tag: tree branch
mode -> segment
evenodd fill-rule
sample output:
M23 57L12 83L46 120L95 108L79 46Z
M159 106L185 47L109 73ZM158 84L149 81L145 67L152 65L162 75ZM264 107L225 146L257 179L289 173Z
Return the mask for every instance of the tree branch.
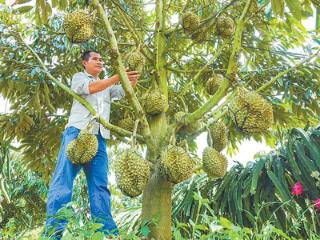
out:
M237 23L237 27L234 35L233 44L233 49L230 57L226 75L220 86L215 94L201 107L193 113L187 115L184 119L184 124L189 124L199 119L206 113L211 109L225 96L230 85L230 81L234 79L237 69L239 54L241 47L243 30L246 22L246 16L252 0L248 0L245 6L240 18Z
M261 92L271 87L273 83L281 77L293 70L297 69L298 68L304 64L308 63L310 61L319 54L320 50L320 47L315 53L310 56L310 57L303 60L290 68L287 69L279 73L274 77L270 79L267 83L263 84L261 87L256 90L256 92ZM213 120L207 123L210 124L216 120L223 117L227 112L228 111L222 109L226 106L227 102L228 103L232 100L235 95L235 93L232 93L226 100L223 104L222 104L214 111L213 116ZM218 112L221 111L220 113Z
M95 7L102 18L103 23L107 31L107 36L110 42L110 53L114 61L115 68L117 73L119 74L121 83L127 96L129 101L133 106L136 116L140 117L141 121L142 129L142 133L145 138L147 144L149 148L154 149L153 140L151 136L150 129L145 113L136 96L127 76L124 66L122 62L116 39L112 28L107 16L107 14L98 0L92 0L91 4Z
M303 60L297 64L278 74L266 83L256 90L257 92L261 92L269 87L278 79L289 72L308 62L318 55L320 51L320 47L315 53L310 56L310 57Z
M167 72L165 68L166 63L165 59L165 55L166 41L164 33L165 27L165 21L166 13L165 8L166 4L166 0L157 0L156 3L156 35L155 39L156 65L156 71L158 75L159 85L162 91L166 98L166 102L168 102L168 98L167 77Z
M208 69L209 65L213 63L217 59L221 52L225 44L222 44L221 48L220 46L219 48L214 55L211 60L207 62L207 64L202 67L196 74L193 79L186 84L180 92L179 95L183 96L189 91L192 86L193 83L198 80L198 79L204 71Z
M92 115L93 116L97 117L97 121L98 121L106 128L117 133L118 134L122 136L131 136L132 134L131 132L114 125L111 124L101 117L97 115L97 114L94 108L84 99L80 96L78 95L72 90L62 83L51 74L42 60L36 52L29 45L25 43L20 33L19 34L19 38L20 37L22 42L31 52L36 58L40 64L43 70L42 71L56 84L75 99L87 108L88 110ZM137 140L138 139L143 142L144 140L142 136L137 136Z
M112 0L113 4L118 8L120 15L123 20L125 24L133 35L133 38L136 43L136 45L140 45L141 47L141 51L150 62L153 62L152 51L144 45L143 44L143 43L132 26L125 12L122 8L117 1Z

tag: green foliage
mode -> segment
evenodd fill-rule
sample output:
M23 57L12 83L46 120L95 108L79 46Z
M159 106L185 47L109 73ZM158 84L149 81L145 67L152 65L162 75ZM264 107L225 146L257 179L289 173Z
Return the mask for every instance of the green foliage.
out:
M312 211L313 208L310 204L306 210L300 212L299 218L287 233L276 226L277 222L270 220L258 225L259 214L255 219L257 220L257 224L249 228L240 226L231 222L228 218L215 216L210 199L203 197L202 190L198 189L190 188L193 184L201 188L204 179L206 184L208 180L203 174L202 177L196 177L188 183L188 188L187 192L190 202L184 205L192 209L192 215L189 216L188 220L181 218L182 209L180 212L173 215L173 226L172 230L173 234L173 239L181 240L188 239L200 239L204 240L211 239L255 239L259 240L276 239L301 239L294 236L299 236L302 227L308 231L309 239L317 239L318 237L317 232L308 221L305 217L308 211ZM119 216L119 222L126 222L120 226L124 231L121 233L120 238L127 239L137 239L138 235L142 240L145 235L143 233L148 231L148 225L140 225L140 220L134 217L139 215L141 209L133 208L128 208L123 215ZM185 197L181 202L181 198L187 187L181 183L181 187L175 196L177 205L187 201ZM258 210L259 213L271 203L263 203ZM285 206L288 202L283 203L279 203L280 207ZM192 202L196 204L192 207ZM135 227L131 228L134 223ZM186 208L184 211L188 211Z
M222 180L214 181L209 180L206 176L196 176L188 183L181 185L175 196L174 202L176 203L173 209L174 216L182 222L196 219L198 215L199 202L191 197L196 190L200 196L208 199L207 205L211 207L214 213L219 216L226 216L234 222L243 227L253 228L257 231L259 231L269 224L292 237L312 239L319 230L318 228L320 220L317 211L313 205L313 201L320 197L319 185L315 173L320 171L319 152L320 146L319 142L320 138L320 134L319 129L310 129L307 131L300 129L292 129L283 146L268 155L261 156L254 162L249 162L245 168L239 163L232 167ZM294 183L300 181L304 187L303 195L298 197L293 197L290 192L291 188ZM205 208L200 209L200 215L208 215L208 210ZM300 228L297 232L295 228Z
M103 225L99 223L94 222L90 220L83 222L82 216L78 211L80 207L76 202L71 202L60 210L56 217L60 220L64 220L68 221L67 227L62 236L62 240L73 239L77 239L88 240L90 239L101 240L105 237L103 233L98 231ZM43 240L47 239L47 237L42 237ZM48 238L50 239L50 235Z
M174 114L178 111L183 111L195 121L200 119L205 126L222 117L228 128L229 152L234 153L239 142L250 136L259 141L264 138L269 145L276 144L277 138L290 128L317 124L319 120L319 90L320 63L318 58L309 59L319 50L314 41L317 37L315 32L309 33L300 21L312 15L316 1L258 0L245 8L247 1L198 0L194 1L156 1L156 6L151 6L144 1L99 1L107 14L117 41L121 58L135 49L140 49L146 60L143 73L135 90L135 94L140 102L142 96L153 89L159 89L164 95L164 113L147 117L157 149L152 157L158 159L173 129L178 145L186 140L192 153L197 149L194 137L206 130L204 126L195 133L189 133L175 128ZM2 53L0 59L0 94L11 104L10 112L0 115L0 142L18 141L23 165L34 171L48 181L52 172L60 143L59 135L63 130L70 110L72 99L57 83L69 86L72 74L82 70L79 59L80 53L88 49L94 49L100 52L104 59L107 75L112 76L120 63L115 57L115 48L110 49L110 33L102 21L102 16L98 16L95 28L95 36L85 43L73 44L68 41L63 28L63 15L81 9L94 10L87 0L53 1L37 0L33 6L25 0L0 8L0 49ZM208 200L218 202L212 209L220 214L230 213L230 219L241 226L253 224L254 220L251 215L256 216L262 201L278 203L273 205L266 205L259 213L259 227L269 219L289 219L277 222L276 229L286 229L299 214L290 204L279 208L279 201L290 201L289 185L295 180L304 181L309 195L314 198L319 191L307 173L319 167L314 158L318 153L312 143L307 144L294 140L291 147L273 155L262 157L264 163L254 163L245 168L239 164L232 168L220 185L214 183L216 194L211 191ZM237 128L230 115L230 102L235 98L233 94L240 85L251 91L258 92L272 104L274 119L273 126L262 134L246 133ZM111 122L117 126L129 111L133 120L142 117L132 102L135 96L130 97L113 106ZM194 12L200 19L199 29L186 35L181 25L181 16L187 12ZM217 19L221 16L228 16L229 22L235 22L235 33L228 31L228 38L220 37L217 30ZM211 97L206 91L206 83L213 73L223 76L223 83ZM115 145L127 140L114 134L110 143ZM197 221L193 220L191 236L195 236L198 230ZM197 211L198 205L189 207L187 213ZM248 212L240 212L236 209L249 209L248 205L255 207ZM297 138L306 139L305 135L298 132L294 133ZM188 220L190 216L183 213L180 218ZM143 228L142 235L148 235L148 228ZM302 201L299 206L304 210L307 204ZM312 212L307 212L307 219L311 220ZM154 12L145 7L156 7ZM284 209L290 216L283 215ZM204 30L205 36L198 36ZM249 9L246 14L242 9ZM300 53L292 52L297 49ZM80 228L75 224L74 229ZM189 200L194 198L188 195Z
M45 182L42 178L22 165L20 161L20 156L10 149L11 145L1 145L0 160L0 177L4 180L5 186L10 202L3 197L3 191L0 191L0 238L5 239L16 239L23 234L26 229L35 228L43 223L45 211L45 197L47 193Z

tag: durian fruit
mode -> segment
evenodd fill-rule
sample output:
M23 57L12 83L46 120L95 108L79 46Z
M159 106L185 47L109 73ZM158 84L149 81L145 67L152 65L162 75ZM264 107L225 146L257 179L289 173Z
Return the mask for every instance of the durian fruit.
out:
M221 84L224 78L221 74L217 74L213 73L212 77L206 82L206 90L209 95L214 95L216 91L217 91Z
M235 24L233 19L232 18L225 15L222 15L218 17L216 25L216 29L218 34L223 37L231 37L233 34L235 30Z
M196 121L192 123L185 126L184 126L183 130L189 134L191 134L195 133L201 129L202 125L200 121Z
M130 149L124 151L120 156L119 160L116 164L115 169L116 181L118 186L123 193L128 196L133 197L140 195L143 191L148 181L150 174L150 168L148 162L139 155L134 149Z
M67 146L67 155L70 161L74 164L84 164L90 162L95 155L97 154L98 148L98 141L96 136L85 129L81 130L78 137L70 142Z
M200 19L196 14L191 12L187 12L182 15L182 26L185 32L185 33L190 34L197 30L199 28L200 24Z
M76 43L86 42L87 41L93 36L94 32L94 17L84 10L79 10L74 12L66 14L64 17L64 29L67 37L71 42Z
M223 177L226 173L228 164L227 158L215 149L211 147L206 147L203 152L202 158L203 164L202 169L207 173L209 177L214 178L219 178Z
M198 131L202 126L201 122L200 121L196 121L190 124L186 125L184 125L181 129L181 130L190 134L192 134ZM178 122L184 123L183 122L183 118L186 114L186 113L182 111L178 111L174 116L175 120Z
M135 51L129 53L126 57L126 63L129 68L130 71L137 71L141 73L143 70L146 61L144 56L139 50L135 50Z
M185 117L186 113L182 111L177 112L174 116L175 120L178 122L183 122L183 118Z
M248 91L244 88L240 88L237 94L230 105L230 111L232 115L233 120L238 128L243 131L247 133L262 133L266 131L272 125L273 121L273 112L272 105L260 95L256 92Z
M223 121L218 121L208 127L210 132L208 133L208 137L207 142L208 140L208 145L220 152L221 151L227 146L228 140L227 128ZM209 141L209 135L210 134L211 134L211 140L212 142Z
M203 26L202 26L192 33L191 38L195 43L201 43L209 39L211 31L210 32L210 28Z
M118 124L119 126L120 127L129 131L132 131L134 127L134 122L132 118L131 117L127 117L125 118L120 120Z
M162 152L161 157L161 162L160 164L166 176L169 181L175 184L179 183L191 177L194 169L195 168L195 164L194 160L190 157L187 151L181 147L172 145L170 145Z
M124 129L132 132L134 128L135 122L130 116L128 116L122 119L118 122L118 126ZM141 125L138 125L137 132L140 132L141 130Z
M166 102L165 97L159 90L155 90L151 92L147 92L147 93L143 95L142 100L142 104L146 113L151 115L155 115L160 113L164 111L166 106Z

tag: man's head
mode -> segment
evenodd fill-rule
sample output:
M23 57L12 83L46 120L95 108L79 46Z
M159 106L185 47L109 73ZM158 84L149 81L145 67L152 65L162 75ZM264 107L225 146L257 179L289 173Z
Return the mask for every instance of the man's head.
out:
M82 64L86 71L90 74L94 76L98 76L102 71L103 63L103 61L99 53L95 51L87 51L82 54Z

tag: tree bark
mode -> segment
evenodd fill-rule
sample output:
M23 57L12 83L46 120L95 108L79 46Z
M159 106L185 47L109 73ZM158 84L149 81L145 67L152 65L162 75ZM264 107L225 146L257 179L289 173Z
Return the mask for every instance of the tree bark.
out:
M168 182L157 170L151 177L146 188L144 192L143 198L142 215L142 220L145 224L146 221L151 231L149 235L148 234L148 239L165 240L172 240L171 225L171 209L172 203L171 199L172 187L172 183Z

